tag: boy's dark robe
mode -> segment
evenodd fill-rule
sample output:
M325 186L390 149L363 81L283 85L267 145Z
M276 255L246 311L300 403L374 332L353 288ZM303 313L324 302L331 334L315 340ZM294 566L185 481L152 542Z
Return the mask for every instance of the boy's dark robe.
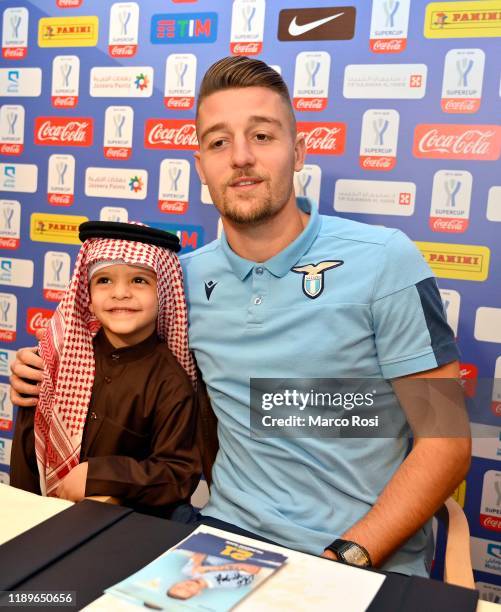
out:
M204 405L200 409L191 382L166 345L154 334L139 344L132 347L114 349L101 331L94 340L96 370L91 400L83 434L80 460L89 462L85 495L109 495L119 498L123 504L131 506L138 510L168 517L179 503L188 501L199 480L201 469L200 445L203 439L211 446L205 462L209 471L217 448L213 416L203 391L198 391ZM35 458L33 432L34 409L21 408L18 412L11 461L11 485L40 494L38 471ZM199 426L203 423L213 431L202 432Z

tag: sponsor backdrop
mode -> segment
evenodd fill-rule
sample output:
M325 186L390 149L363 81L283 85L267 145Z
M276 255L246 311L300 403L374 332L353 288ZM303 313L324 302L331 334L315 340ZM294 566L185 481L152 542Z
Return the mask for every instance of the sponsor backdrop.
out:
M347 7L324 1L287 0L150 0L146 3L87 0L2 1L0 88L0 481L7 481L14 411L8 400L8 367L18 347L34 343L34 331L45 326L67 283L78 247L77 226L86 219L140 220L179 234L185 253L216 238L221 225L207 190L202 189L192 162L197 143L194 127L194 101L203 71L216 59L232 53L259 57L280 71L290 87L300 132L305 136L309 154L305 168L296 178L296 190L319 204L321 212L403 229L415 242L438 277L447 314L462 349L462 374L474 392L476 379L501 377L500 231L501 227L501 152L499 47L501 34L501 0L430 2L422 0L352 0ZM491 383L488 404L471 412L476 437L471 473L456 494L470 520L476 578L486 598L501 598L501 501L501 387Z

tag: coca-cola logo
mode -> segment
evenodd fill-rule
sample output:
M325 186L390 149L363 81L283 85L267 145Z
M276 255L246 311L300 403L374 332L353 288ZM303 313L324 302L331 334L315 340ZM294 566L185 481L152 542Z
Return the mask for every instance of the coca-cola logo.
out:
M25 57L27 51L26 47L7 47L3 49L3 57L6 59L21 59Z
M194 101L194 97L165 97L165 107L170 108L189 109L193 107Z
M495 160L501 156L501 126L491 125L468 125L440 124L430 125L420 124L415 128L413 153L416 157L427 158L450 159Z
M368 156L362 156L360 159L360 163L362 167L367 169L382 170L389 170L393 168L396 161L395 157L387 156L374 157Z
M131 156L131 152L132 152L131 148L125 147L104 147L104 154L106 158L115 159L127 159Z
M326 107L327 103L327 98L294 98L294 107L298 110L305 110L318 111L322 110Z
M45 329L48 327L50 320L53 314L53 310L38 308L28 308L27 315L27 332L34 335L37 331Z
M23 151L23 145L19 144L14 144L4 143L0 145L0 154L7 155L20 155Z
M452 219L437 217L430 217L430 226L433 231L452 232L463 232L467 229L468 225L468 219Z
M474 364L466 363L460 363L460 379L470 379L478 377L478 368Z
M245 43L231 43L231 52L236 55L255 55L260 53L262 47L262 43L258 42L249 42Z
M406 39L376 39L371 41L371 50L374 52L385 53L400 52L404 50L406 46Z
M52 103L54 107L72 107L76 106L78 100L78 96L53 96L52 99Z
M137 50L137 45L122 45L119 44L115 45L109 45L109 54L113 57L131 57L135 55Z
M298 136L303 137L305 141L307 152L313 154L340 155L344 153L346 130L346 125L342 123L297 122L297 128Z
M481 515L481 524L484 528L498 531L501 530L501 518L494 517L489 515Z
M166 149L197 150L199 146L196 133L195 122L191 120L177 120L155 119L150 119L146 121L145 130L145 148L156 149Z
M20 240L16 238L12 238L0 237L0 248L11 249L17 249L19 246Z
M474 99L470 98L464 99L444 98L441 105L444 112L455 113L471 113L475 112L479 109L480 105L480 99Z
M391 38L387 40L383 40L379 38L372 43L372 51L379 51L385 53L403 51L405 47L405 38Z
M87 118L44 117L37 117L35 121L35 144L41 145L58 146L91 146L93 141L93 118Z

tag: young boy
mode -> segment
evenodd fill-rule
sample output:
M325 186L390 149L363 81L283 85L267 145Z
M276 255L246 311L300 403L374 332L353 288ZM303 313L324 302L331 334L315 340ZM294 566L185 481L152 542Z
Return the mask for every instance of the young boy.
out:
M173 235L143 225L105 222L88 222L80 225L80 237L83 241L69 288L54 314L38 349L46 365L36 413L31 410L18 410L11 465L11 485L31 491L77 501L86 496L107 494L138 510L163 516L179 518L199 480L201 467L196 437L197 421L194 390L196 370L187 342L187 318L181 269L175 251L179 251L179 241Z

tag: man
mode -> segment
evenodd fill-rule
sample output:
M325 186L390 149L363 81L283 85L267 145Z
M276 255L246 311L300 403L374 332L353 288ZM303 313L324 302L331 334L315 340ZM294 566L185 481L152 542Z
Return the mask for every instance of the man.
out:
M189 313L190 348L194 351L218 420L219 450L212 474L211 498L203 514L230 523L286 546L363 566L373 565L404 573L426 575L429 568L430 518L463 478L469 466L470 439L416 436L411 452L407 456L407 439L251 438L249 431L249 378L382 378L394 380L412 376L458 378L457 351L452 333L446 323L434 277L417 250L400 231L319 215L309 202L293 195L293 174L304 166L305 140L297 136L294 116L287 88L279 75L261 61L235 56L215 63L206 74L200 88L197 110L197 132L201 149L195 154L197 170L223 220L223 238L183 257ZM37 400L23 400L17 393L35 394L37 389L20 381L20 377L40 380L28 365L41 366L36 356L25 348L13 366L13 402L33 406ZM394 417L406 421L391 391ZM416 421L415 407L402 405L411 423ZM308 284L307 271L311 270L316 284Z

